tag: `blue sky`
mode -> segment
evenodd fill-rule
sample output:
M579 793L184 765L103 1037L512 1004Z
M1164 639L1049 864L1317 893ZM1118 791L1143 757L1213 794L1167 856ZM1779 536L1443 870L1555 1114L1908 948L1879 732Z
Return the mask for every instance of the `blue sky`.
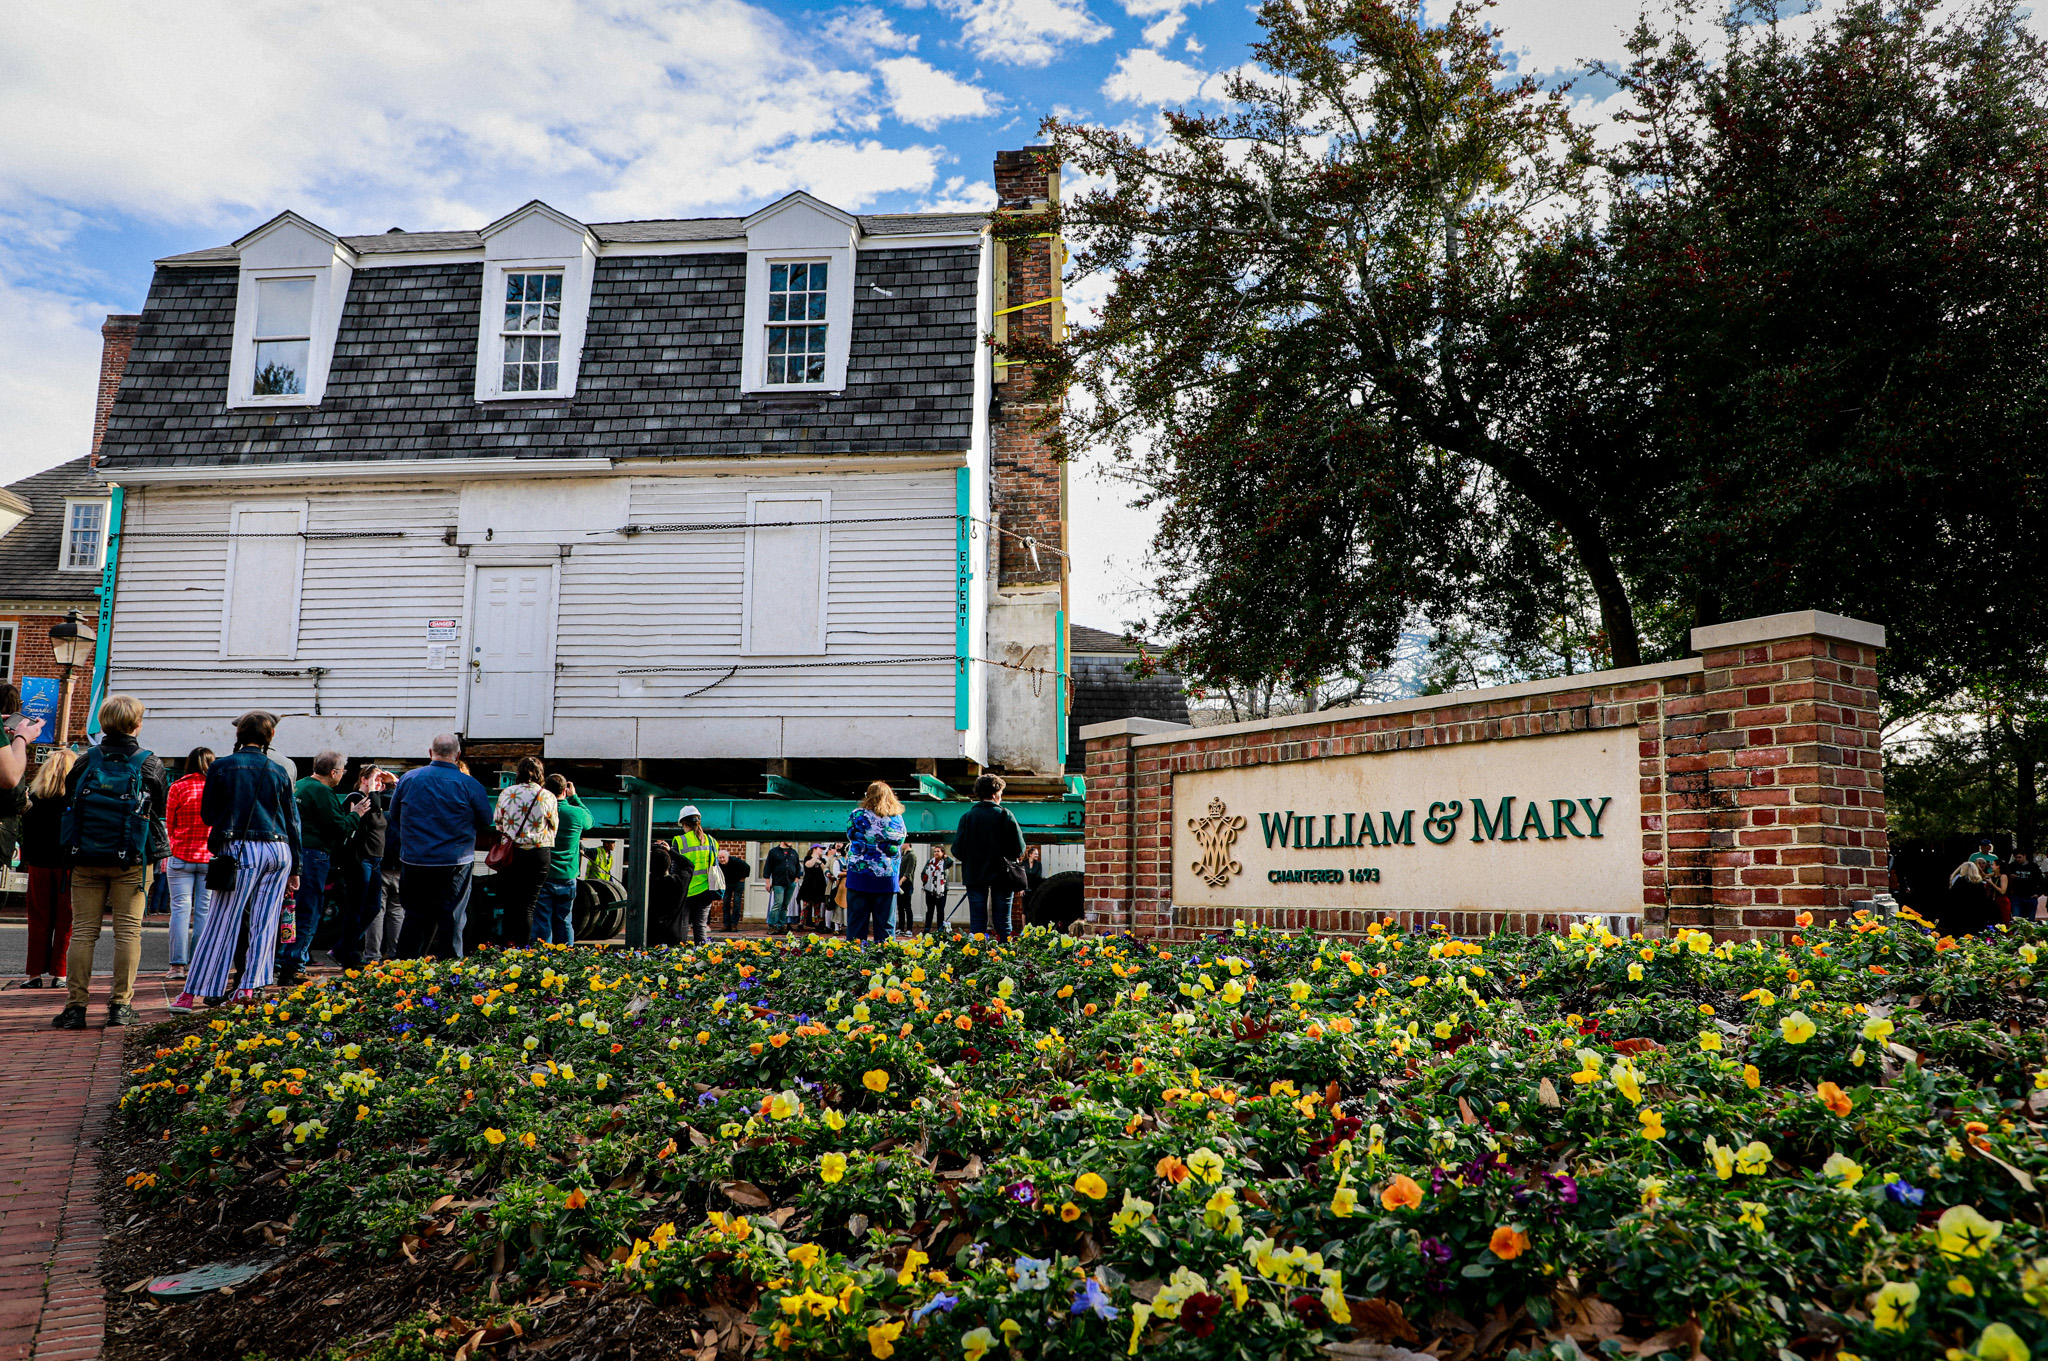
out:
M8 481L86 451L103 315L141 309L155 257L226 242L288 207L339 233L477 227L536 196L585 221L744 212L800 187L856 211L987 207L993 153L1032 143L1046 113L1148 129L1161 105L1197 99L1216 73L1244 62L1256 33L1254 9L1238 0L926 0L870 4L671 0L100 0L78 6L17 3L0 14L0 285L0 463ZM1148 526L1106 469L1079 468L1073 501L1076 618L1108 628L1137 614ZM1550 71L1616 52L1637 7L1629 0L1506 0L1495 12L1523 69Z

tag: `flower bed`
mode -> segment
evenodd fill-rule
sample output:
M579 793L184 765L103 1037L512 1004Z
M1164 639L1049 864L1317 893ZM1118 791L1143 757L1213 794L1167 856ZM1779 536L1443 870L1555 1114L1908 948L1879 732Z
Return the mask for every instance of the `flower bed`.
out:
M1910 922L1861 922L1769 943L1622 940L1589 925L1566 936L1469 942L1388 931L1358 942L1241 932L1189 950L1034 932L1009 946L915 938L865 950L833 939L736 940L687 951L550 950L378 967L206 1020L137 1069L121 1111L162 1159L129 1178L139 1197L215 1197L284 1168L301 1238L388 1259L439 1233L460 1236L480 1294L507 1301L566 1288L633 1291L711 1322L725 1351L776 1357L1313 1357L1338 1340L1376 1340L1438 1355L1650 1355L2048 1358L2048 1228L2032 1178L2048 1176L2047 935L2032 926L1958 945Z

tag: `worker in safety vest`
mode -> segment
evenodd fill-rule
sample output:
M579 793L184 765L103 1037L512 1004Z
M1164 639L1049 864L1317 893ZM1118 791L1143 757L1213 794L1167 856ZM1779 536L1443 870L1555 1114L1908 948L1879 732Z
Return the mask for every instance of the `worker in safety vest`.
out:
M670 840L676 851L678 875L687 876L684 891L684 915L694 944L706 943L709 910L721 895L711 887L710 878L717 851L716 841L703 829L700 810L695 805L685 805L679 815L680 832Z

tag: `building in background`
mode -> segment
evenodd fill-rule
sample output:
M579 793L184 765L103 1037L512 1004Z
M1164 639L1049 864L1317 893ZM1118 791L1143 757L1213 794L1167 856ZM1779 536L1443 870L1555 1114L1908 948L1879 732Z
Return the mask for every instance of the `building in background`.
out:
M257 705L282 714L276 749L297 758L330 746L371 759L417 760L435 731L463 732L475 763L536 753L587 778L624 776L729 795L851 793L871 779L960 790L984 768L1061 790L1066 739L1064 473L1035 431L1046 410L1010 402L989 342L1004 326L1059 327L1057 238L1005 249L979 214L856 215L796 193L745 217L585 224L536 201L477 231L342 236L285 212L231 245L160 260L107 428L102 468L124 498L105 685L145 699L156 746L220 745L233 715ZM1032 150L1002 153L995 172L1005 211L1043 212L1058 194L1057 171Z
M1147 675L1136 674L1131 665L1144 653L1156 658L1160 652L1126 636L1077 624L1070 629L1072 700L1069 745L1077 769L1081 762L1080 729L1085 726L1131 718L1144 718L1188 725L1191 719L1183 677L1163 669Z
M8 485L0 497L0 679L18 685L29 679L65 680L65 669L54 660L48 631L75 611L86 628L97 623L110 520L110 488L96 468L101 442L140 318L132 315L112 315L103 324L103 349L92 446L86 453ZM87 727L90 666L74 667L76 697L71 710L70 736L80 735ZM61 740L53 721L42 735L45 743Z

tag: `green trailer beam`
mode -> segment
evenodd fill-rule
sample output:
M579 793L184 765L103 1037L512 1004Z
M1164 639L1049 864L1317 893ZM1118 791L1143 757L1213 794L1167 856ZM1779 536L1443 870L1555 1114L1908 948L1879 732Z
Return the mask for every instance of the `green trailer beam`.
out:
M621 830L630 828L632 795L652 795L652 825L658 831L672 827L683 804L692 802L700 809L706 830L725 838L836 841L844 838L856 801L844 799L757 798L686 798L660 786L628 777L624 794L579 790L579 798L594 816L596 829ZM1083 802L1071 797L1062 800L1004 802L1029 840L1044 843L1079 842L1083 834ZM904 816L909 835L917 841L943 840L956 833L961 816L975 804L957 799L948 801L919 801L906 805Z

